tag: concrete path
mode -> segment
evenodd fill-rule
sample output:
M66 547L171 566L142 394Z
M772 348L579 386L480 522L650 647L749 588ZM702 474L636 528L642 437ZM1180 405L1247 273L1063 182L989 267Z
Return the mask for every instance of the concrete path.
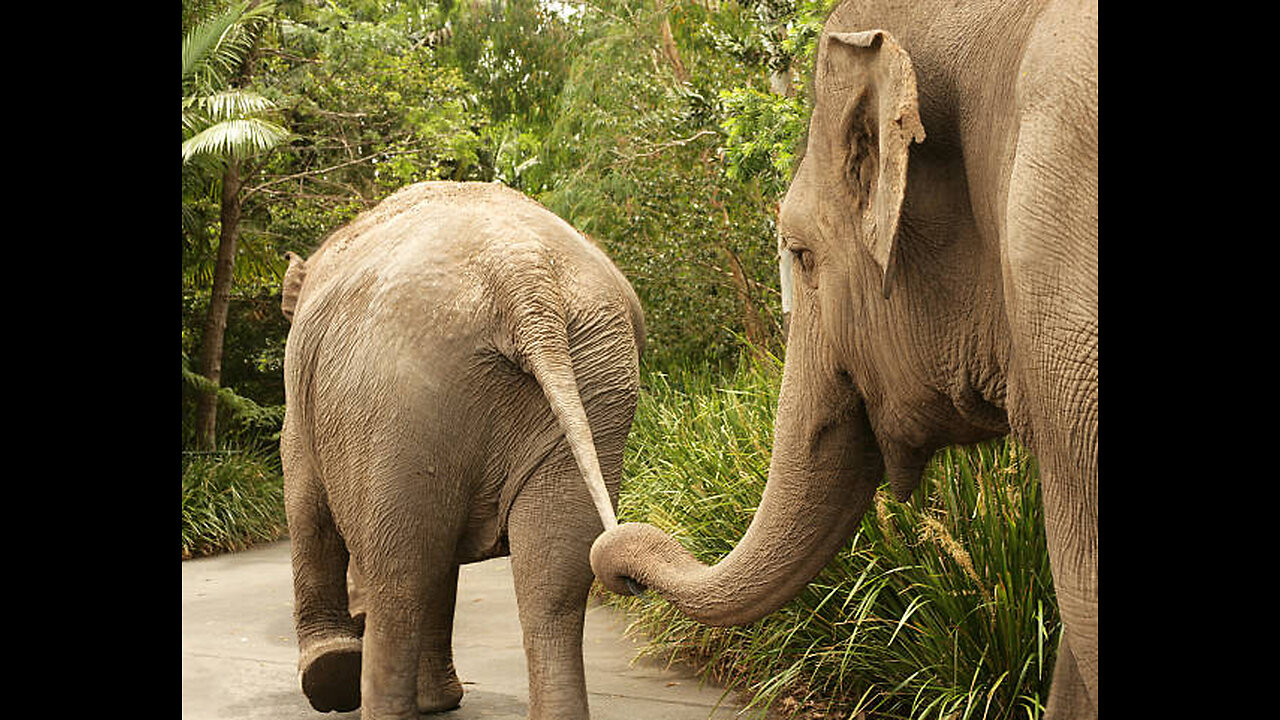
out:
M357 720L360 713L318 713L311 708L298 685L296 641L293 624L289 542L283 541L232 554L182 562L182 719L187 720L244 719L277 720ZM524 655L508 558L502 558L461 567L454 634L456 667L466 693L458 710L427 717L448 720L524 720L527 709L527 680ZM688 672L642 661L632 662L641 646L621 636L627 621L613 608L588 606L584 650L592 720L763 720L763 713L739 714L742 706L718 688L704 686Z

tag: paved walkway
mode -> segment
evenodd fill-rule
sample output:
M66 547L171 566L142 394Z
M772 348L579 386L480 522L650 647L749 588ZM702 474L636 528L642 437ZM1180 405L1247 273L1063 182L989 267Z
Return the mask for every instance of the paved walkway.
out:
M182 562L182 716L184 720L246 719L275 720L357 720L360 712L319 714L310 707L298 684L296 643L293 624L289 542L284 540L237 553ZM524 720L527 709L527 680L524 655L508 558L502 558L461 567L455 623L455 665L466 692L460 709L434 716L443 720ZM588 606L584 645L592 720L761 720L761 713L739 714L742 705L719 689L703 685L688 672L634 660L640 645L621 636L626 620L613 608Z

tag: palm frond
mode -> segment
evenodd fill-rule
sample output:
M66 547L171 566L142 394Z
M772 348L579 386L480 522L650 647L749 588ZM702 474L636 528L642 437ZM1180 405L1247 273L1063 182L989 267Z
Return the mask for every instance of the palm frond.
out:
M220 122L253 115L277 108L272 101L252 91L236 89L222 91L194 98L193 107L204 111L213 122Z
M236 157L244 157L253 153L269 150L286 141L291 135L288 130L272 122L258 118L238 118L212 124L182 143L182 155L184 163L199 155L208 154Z
M184 36L182 46L183 63L182 78L184 85L199 72L206 71L217 77L223 72L229 72L242 58L248 47L247 37L239 30L265 19L274 9L274 0L265 0L251 7L252 0L248 0L234 5L221 14L196 25Z
M249 117L278 108L271 100L251 91L240 89L233 89L215 92L210 94L184 97L182 104L182 130L184 137L191 137L210 125Z

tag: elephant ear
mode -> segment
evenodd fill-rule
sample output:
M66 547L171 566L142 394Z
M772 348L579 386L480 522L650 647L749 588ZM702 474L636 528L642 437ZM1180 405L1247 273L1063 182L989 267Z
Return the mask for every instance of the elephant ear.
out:
M288 266L282 282L282 290L281 309L285 318L291 322L295 311L300 291L306 275L306 263L304 259L291 252L287 252L283 255L288 262Z
M859 238L883 272L882 294L887 298L895 269L894 248L905 191L910 143L923 141L926 135L919 116L916 76L909 56L888 31L871 30L860 32L831 32L824 35L816 79L817 103L825 108L830 126L824 130L836 143L842 143L843 172L854 198L854 218Z

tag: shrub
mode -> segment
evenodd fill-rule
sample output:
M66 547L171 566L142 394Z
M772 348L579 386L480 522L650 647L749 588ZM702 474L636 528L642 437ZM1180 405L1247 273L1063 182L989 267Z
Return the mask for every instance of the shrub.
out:
M1028 454L1008 439L965 448L948 448L937 453L912 499L900 504L883 487L857 533L808 587L784 608L749 626L713 629L689 620L652 592L641 598L610 597L605 601L625 608L633 617L631 629L648 636L647 655L693 660L702 676L749 692L752 705L818 709L851 717L862 711L875 718L1039 718L1060 631L1044 539L1037 472ZM724 557L747 529L767 478L780 364L775 360L747 364L728 376L650 373L645 383L628 447L619 521L647 521L673 535L705 563Z
M184 453L182 479L181 518L181 553L182 559L244 549L253 543L280 539L286 530L283 496L283 481L276 458L266 459L247 452L224 451L216 453Z

